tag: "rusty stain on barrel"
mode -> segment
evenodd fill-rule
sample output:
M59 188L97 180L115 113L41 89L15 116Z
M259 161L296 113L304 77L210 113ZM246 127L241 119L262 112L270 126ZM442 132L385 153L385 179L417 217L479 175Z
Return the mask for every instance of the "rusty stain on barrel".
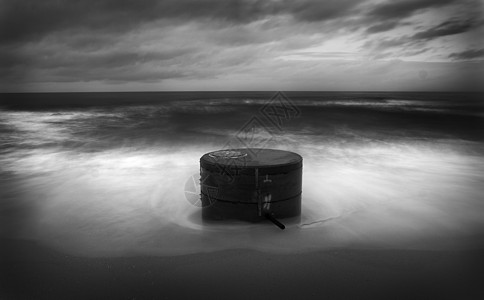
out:
M202 213L202 217L207 220L222 219L237 219L251 221L257 221L263 219L269 215L275 218L287 218L299 216L301 212L302 174L302 157L296 153L282 150L249 148L251 149L232 149L210 152L201 157L200 162Z

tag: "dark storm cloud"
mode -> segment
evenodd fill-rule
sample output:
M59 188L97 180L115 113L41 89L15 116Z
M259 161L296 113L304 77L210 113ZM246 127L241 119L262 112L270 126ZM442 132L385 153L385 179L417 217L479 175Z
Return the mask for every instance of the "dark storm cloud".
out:
M116 38L103 35L88 35L82 34L80 35L72 34L70 35L60 35L37 44L28 44L23 47L19 47L15 45L6 45L0 47L0 66L4 67L13 66L21 64L28 64L32 67L42 67L49 68L64 65L82 64L87 67L103 65L108 66L112 66L117 64L122 65L128 63L169 60L187 54L196 50L192 48L167 47L150 51L136 49L123 49L122 45L117 45L118 40Z
M333 19L349 13L356 6L363 2L354 0L305 1L229 0L222 1L212 0L166 0L162 1L152 0L85 0L81 1L69 0L60 1L56 0L15 0L2 3L2 15L0 19L0 42L4 44L19 42L40 38L49 33L74 28L81 28L86 30L107 31L126 31L151 21L163 19L169 19L173 22L179 22L204 19L210 21L219 21L234 24L243 24L274 15L290 15L299 21L321 21Z
M86 68L86 74L92 74L87 70L102 68L111 69L126 65L141 64L150 60L156 62L173 59L177 56L165 58L167 48L172 48L169 43L150 53L134 49L120 50L127 38L127 34L136 30L157 29L170 35L167 28L175 29L196 22L194 31L198 30L202 36L192 36L186 32L180 39L171 41L179 44L191 38L195 44L203 41L199 53L207 52L212 41L212 48L223 47L237 47L286 39L290 31L278 29L280 25L260 31L241 27L257 20L266 19L269 25L272 16L288 16L292 24L332 20L346 14L361 2L353 0L308 1L224 0L161 0L85 0L81 1L69 0L16 0L2 2L0 21L0 51L3 55L0 61L3 76L22 68L26 71L38 69L61 69L67 73L70 67L76 75L81 68ZM314 40L300 38L290 40L291 47L312 44ZM181 55L187 55L187 51L174 51ZM224 58L227 63L235 58ZM155 54L156 50L164 53Z
M466 19L462 20L456 19L445 21L439 24L417 32L412 35L407 35L395 38L385 38L377 40L370 40L365 43L364 48L372 48L376 51L383 51L390 48L398 48L396 47L404 48L419 45L424 45L424 43L441 37L455 35L465 33L483 25L482 21L473 19ZM408 53L414 53L413 51L407 52Z
M26 58L24 58L16 52L16 49L11 47L0 47L0 69L3 70L17 66L27 63Z
M423 31L416 33L409 39L414 40L428 40L444 36L453 35L463 33L468 31L479 25L479 22L472 19L460 20L455 19L453 20L446 21L436 26Z
M303 60L357 59L371 51L382 57L398 57L431 50L425 42L441 37L468 32L479 25L478 17L461 12L475 0L399 0L395 1L361 0L151 0L0 0L0 81L9 83L50 82L78 82L87 86L91 81L110 82L159 82L169 78L202 80L209 77L215 81L229 74L247 73L246 79L271 70L260 66L271 63L284 65L293 58L299 59L295 65L300 66L301 75L308 72L303 65ZM305 49L319 49L326 54L309 54ZM358 53L357 47L367 41L364 53ZM432 11L435 7L445 11L441 17ZM447 57L455 48L449 47L442 56ZM397 28L399 35L383 34ZM337 54L347 50L353 54ZM448 59L458 59L456 54ZM431 20L434 26L428 25Z
M369 16L381 21L383 20L402 19L411 16L411 15L424 9L435 8L443 6L452 3L456 3L460 0L416 0L404 1L400 0L398 1L388 1L374 5L368 13L368 17Z
M347 15L352 12L362 3L362 1L348 0L328 0L326 1L287 1L284 5L283 11L293 16L296 20L313 22L316 21L324 21L333 19Z
M48 68L55 68L59 66L66 67L83 67L87 69L103 67L101 68L114 68L138 64L161 63L184 55L193 51L190 49L183 49L159 51L159 52L125 51L117 49L102 53L89 53L83 52L73 53L47 54L52 56L45 59L40 59L35 62L35 67Z
M371 34L388 31L403 25L411 25L411 22L404 22L402 21L426 10L437 9L446 6L454 5L456 7L460 8L464 7L470 13L480 6L479 0L402 0L397 1L388 1L370 6L366 12L362 22L362 26L367 26L366 33Z
M74 28L81 28L100 31L123 31L131 29L144 23L163 18L176 19L196 19L201 18L218 19L233 22L249 22L271 13L272 9L270 4L266 1L227 1L205 0L188 0L184 1L168 0L163 1L149 0L85 0L81 1L33 0L17 0L15 1L7 1L3 6L3 14L0 25L0 41L4 43L19 42L40 37L51 32Z
M484 58L484 48L480 48L482 49L472 49L461 52L455 53L450 54L449 57L450 58L458 60L469 60L479 58Z

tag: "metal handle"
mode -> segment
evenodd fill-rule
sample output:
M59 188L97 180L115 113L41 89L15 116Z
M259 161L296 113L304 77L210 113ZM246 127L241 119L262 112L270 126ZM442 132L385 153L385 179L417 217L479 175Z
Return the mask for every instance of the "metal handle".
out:
M265 217L268 219L282 230L286 229L285 228L285 225L280 222L276 219L275 218L272 213L267 213L266 212Z

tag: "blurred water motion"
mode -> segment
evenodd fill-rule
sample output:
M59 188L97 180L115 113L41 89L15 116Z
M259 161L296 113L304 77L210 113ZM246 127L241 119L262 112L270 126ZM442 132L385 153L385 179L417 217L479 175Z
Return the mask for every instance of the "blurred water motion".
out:
M337 247L426 249L473 248L482 246L484 227L483 212L484 146L480 132L482 128L482 106L476 101L453 99L460 95L410 94L304 94L292 95L293 102L301 108L302 116L285 124L284 131L274 134L267 147L296 151L304 157L303 208L301 221L289 221L287 231L281 232L272 225L235 222L203 224L199 209L184 198L185 182L199 170L199 158L204 153L221 148L251 116L256 115L268 95L224 94L200 96L196 93L185 93L182 99L169 98L157 103L139 103L135 93L117 97L132 97L131 105L74 107L56 106L41 109L27 105L15 107L7 103L0 112L1 145L0 150L0 234L4 237L34 239L65 252L86 256L110 256L143 254L158 255L181 254L235 248L246 248L278 252L296 252Z

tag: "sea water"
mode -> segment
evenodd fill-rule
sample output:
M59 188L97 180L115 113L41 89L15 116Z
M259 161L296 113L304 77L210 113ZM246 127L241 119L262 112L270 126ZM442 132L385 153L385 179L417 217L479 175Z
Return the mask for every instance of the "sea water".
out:
M484 107L482 94L463 93L327 92L290 92L283 94L268 92L186 92L182 93L102 93L4 94L0 103L0 237L34 240L65 253L86 256L173 255L239 248L288 253L334 248L421 249L470 249L482 247L484 242ZM302 212L300 220L285 220L287 229L282 231L270 223L249 223L234 221L203 223L201 209L193 199L198 190L199 158L207 152L233 147L261 147L287 150L299 153L304 158L303 175Z

